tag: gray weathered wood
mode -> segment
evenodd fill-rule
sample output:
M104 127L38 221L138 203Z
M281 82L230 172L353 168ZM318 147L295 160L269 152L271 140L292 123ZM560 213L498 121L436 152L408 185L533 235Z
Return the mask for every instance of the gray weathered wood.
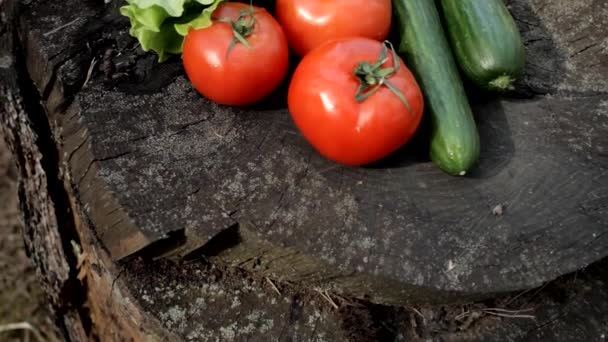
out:
M528 99L474 100L483 143L481 164L470 178L456 179L440 173L417 149L419 140L382 164L356 169L339 167L318 157L295 130L285 110L271 102L253 109L232 109L211 104L192 91L177 60L160 66L135 48L124 19L116 15L117 1L104 7L101 1L39 0L21 6L21 16L13 16L16 0L0 2L0 68L1 124L15 157L20 179L19 192L26 241L67 340L213 340L232 337L247 340L338 341L414 340L436 338L451 340L591 340L606 332L605 260L595 266L601 271L572 277L539 289L471 305L438 307L423 305L410 309L377 305L356 297L383 303L462 302L502 291L531 288L607 255L608 134L606 68L606 9L599 1L508 1L522 26L531 62L517 94ZM495 319L479 312L494 307L504 310L535 308L536 321ZM571 283L581 290L567 290L567 305L554 296ZM497 204L503 204L502 216L495 216ZM579 17L562 15L576 10ZM86 81L91 64L92 78Z
M117 16L115 6L105 10L99 3L87 2L76 11L61 11L62 4L52 1L40 2L34 11L25 12L22 21L28 70L43 95L52 125L56 126L72 184L100 240L116 261L152 245L158 254L190 259L205 255L277 280L327 288L334 292L384 303L460 300L499 292L533 287L607 255L606 231L608 120L606 113L606 57L605 6L599 1L581 1L585 6L547 0L513 1L509 2L527 40L529 65L521 89L543 94L526 100L501 99L474 104L483 142L481 164L471 177L457 179L441 173L427 159L417 141L383 164L362 168L344 168L327 161L314 152L295 129L286 110L271 105L239 109L217 106L198 96L184 76L178 60L160 66L154 62L154 56L140 54L127 34L126 20ZM115 78L94 67L92 79L80 90L93 56L101 60L111 44L114 52ZM498 204L506 208L500 217L491 213ZM573 10L579 14L564 19L561 14Z
M608 74L608 54L606 50L606 14L605 1L599 0L565 1L561 0L505 0L521 30L528 51L526 70L522 81L518 86L519 90L539 94L560 92L587 93L605 93L608 89L608 79L602 76Z

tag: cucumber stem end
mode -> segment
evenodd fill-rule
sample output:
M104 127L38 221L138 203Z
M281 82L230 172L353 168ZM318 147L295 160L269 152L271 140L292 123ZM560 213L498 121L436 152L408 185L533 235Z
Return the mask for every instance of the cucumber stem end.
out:
M512 90L514 89L513 82L514 82L514 78L509 75L503 75L496 78L489 83L489 87L492 89L501 91Z

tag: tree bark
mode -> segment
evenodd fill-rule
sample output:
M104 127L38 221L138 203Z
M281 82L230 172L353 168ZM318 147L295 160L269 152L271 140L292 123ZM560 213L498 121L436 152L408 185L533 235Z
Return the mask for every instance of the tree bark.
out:
M82 220L82 212L73 193L57 149L57 145L38 91L25 71L23 51L17 40L18 1L7 0L0 3L3 15L0 25L0 41L1 55L0 76L2 80L0 91L2 99L1 117L3 133L14 156L19 175L18 193L27 252L38 266L39 275L60 329L66 339L73 341L101 340L105 341L144 340L151 338L159 340L171 339L171 335L141 315L138 308L124 295L120 285L116 283L118 272L108 255L98 244L87 223Z

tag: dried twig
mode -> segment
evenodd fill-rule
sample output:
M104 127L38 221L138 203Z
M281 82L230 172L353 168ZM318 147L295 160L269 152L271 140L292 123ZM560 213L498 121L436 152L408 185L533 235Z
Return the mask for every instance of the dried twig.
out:
M459 321L472 314L476 310L473 310L469 311L465 311L455 317L454 320L455 320Z
M425 316L417 309L413 307L409 307L407 308L411 310L419 316L426 322L427 320Z
M55 33L72 25L84 19L80 17L79 17L70 22L67 23L56 28L43 34L44 37L47 37Z
M20 330L27 331L32 333L38 342L39 341L44 341L44 340L42 336L38 330L28 322L20 322L18 323L12 323L1 325L0 326L0 333Z
M470 315L474 313L483 313L496 316L512 318L526 318L535 319L537 316L531 315L520 314L520 313L533 311L535 309L531 308L514 310L498 308L481 308L479 309L474 309L466 311L462 313L455 317L455 320L461 320Z
M213 127L211 125L211 129L213 133L213 134L219 138L223 139L225 137L217 133Z
M266 280L277 294L280 295L282 295L279 289L278 288L270 278L266 277L265 278Z
M315 289L315 291L319 293L335 310L339 309L339 307L327 292L319 289Z
M459 328L459 330L463 331L469 329L470 326L478 319L484 314L481 312L475 311L477 312L472 312L464 321Z
M508 313L514 313L527 312L534 311L534 308L520 309L514 310L498 308L485 308L480 310L481 311L492 311Z
M358 307L364 307L364 305L350 300L345 297L338 295L334 294L333 296L337 298L338 299L347 306Z
M85 80L82 87L84 88L90 80L94 69L97 63L97 60L94 56L89 67L87 73Z
M490 311L484 311L484 313L491 315L508 318L519 318L532 319L536 319L536 316L532 315L526 315L512 314L508 314Z

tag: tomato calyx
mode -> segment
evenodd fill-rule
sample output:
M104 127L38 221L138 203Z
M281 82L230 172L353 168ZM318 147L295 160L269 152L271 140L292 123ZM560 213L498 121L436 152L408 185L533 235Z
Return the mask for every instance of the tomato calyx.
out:
M253 33L255 26L256 20L254 16L254 9L251 5L249 8L241 10L237 19L233 20L230 18L224 18L218 19L218 21L227 23L231 25L234 37L230 44L228 48L227 55L237 43L241 43L248 48L251 49L251 46L247 40L247 37Z
M400 66L399 58L392 45L389 41L384 41L380 55L377 61L373 64L368 61L363 61L357 64L353 71L355 76L361 82L355 96L356 102L362 102L371 96L385 84L406 106L409 112L413 115L413 111L410 104L403 94L389 79L399 70ZM392 54L394 66L389 67L382 67L388 60L388 50L387 45L389 46Z

